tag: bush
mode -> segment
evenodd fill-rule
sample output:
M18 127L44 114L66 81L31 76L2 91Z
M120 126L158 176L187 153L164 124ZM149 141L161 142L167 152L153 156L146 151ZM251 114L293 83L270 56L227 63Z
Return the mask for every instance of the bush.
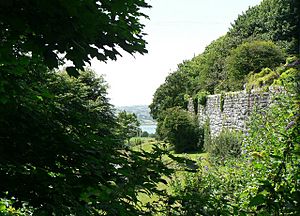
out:
M228 74L229 82L232 90L241 90L245 81L245 76L251 72L256 73L260 72L262 69L267 67L273 69L283 63L285 59L283 51L272 42L270 41L253 41L251 42L247 42L239 46L232 51L231 55L227 58L226 63L226 70Z
M126 145L129 146L133 146L140 145L144 142L143 141L140 137L132 137L131 139L130 137L130 142Z
M149 137L149 133L147 131L143 131L141 135L141 137Z
M207 151L209 152L211 156L216 157L220 157L224 158L232 156L235 157L239 156L241 152L242 137L242 133L241 132L227 129L223 129L220 134L216 137L212 138L211 141L210 146L207 147Z
M165 118L161 125L160 123L158 128L160 137L164 139L174 146L177 153L184 152L193 151L202 148L203 144L201 137L203 137L203 130L200 129L195 115L184 110L179 107L175 107L167 110Z
M264 87L264 88L268 88L273 82L276 79L280 76L280 74L268 68L264 68L261 72L257 73L250 73L248 77L248 81L246 85L246 90L249 91L252 89L256 89Z
M250 119L249 129L247 135L243 141L241 157L235 158L232 157L225 159L221 165L216 163L210 163L208 167L206 165L196 173L186 173L185 176L174 180L171 184L176 201L172 207L172 215L264 215L268 216L275 215L300 215L300 147L299 143L300 139L299 88L299 79L297 79L295 84L298 88L291 94L283 94L278 96L274 104L263 112L253 114ZM216 144L233 143L227 138L234 137L228 132L223 132L216 138L212 142Z
M206 91L201 91L197 93L196 96L198 104L200 104L204 106L206 105L207 97L209 94L210 96L210 93Z

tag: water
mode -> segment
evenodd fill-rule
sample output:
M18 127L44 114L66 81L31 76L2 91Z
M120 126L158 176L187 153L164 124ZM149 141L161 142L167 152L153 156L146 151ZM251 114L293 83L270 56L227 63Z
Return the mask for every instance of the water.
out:
M156 129L157 125L155 124L153 125L141 125L140 127L142 131L145 131L149 133L150 134L155 134Z

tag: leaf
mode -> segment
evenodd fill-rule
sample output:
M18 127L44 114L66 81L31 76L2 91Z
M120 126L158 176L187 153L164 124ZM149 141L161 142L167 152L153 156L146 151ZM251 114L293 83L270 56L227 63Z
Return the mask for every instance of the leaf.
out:
M58 64L57 55L50 50L46 50L44 53L45 62L47 66L51 69L52 69L58 66Z
M261 194L259 194L257 195L251 199L249 205L250 207L254 206L258 206L264 204L266 201L265 196Z
M37 99L41 101L43 101L43 97L41 96L36 96Z
M68 75L73 77L78 78L78 77L80 74L76 68L74 67L67 67L66 70L68 74Z

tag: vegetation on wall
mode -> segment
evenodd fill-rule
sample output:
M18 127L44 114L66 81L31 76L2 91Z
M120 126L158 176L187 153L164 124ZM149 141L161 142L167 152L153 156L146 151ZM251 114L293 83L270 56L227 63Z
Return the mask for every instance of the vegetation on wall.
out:
M190 95L193 99L200 92L208 92L211 94L230 91L243 90L247 74L260 72L262 69L267 67L273 70L278 66L283 63L285 58L289 55L293 55L299 53L299 9L297 5L297 1L291 0L284 1L280 0L263 0L261 4L250 8L245 12L238 16L227 33L214 41L205 48L204 52L188 61L185 61L179 65L177 70L168 76L165 83L157 89L152 103L150 107L153 116L157 119L156 110L163 111L173 106L179 106L184 107L183 99L177 96ZM171 77L175 82L178 72L184 77L185 83L177 77L177 82L182 84L182 88L177 88L168 81ZM168 101L168 106L162 106L165 102L163 101ZM174 99L170 103L170 97ZM164 93L160 90L165 88Z
M210 153L209 165L204 160L199 160L199 170L195 173L186 173L184 177L174 178L171 184L173 197L168 204L169 215L299 215L300 204L299 178L300 154L299 97L300 93L299 42L300 31L299 24L299 1L289 0L263 0L260 5L250 8L239 16L227 33L207 46L204 52L190 60L183 62L178 70L173 73L184 72L188 85L181 89L177 89L176 95L187 95L195 100L199 94L202 98L198 102L203 105L207 96L202 97L203 91L212 94L221 93L220 100L220 110L224 111L224 97L226 92L246 89L249 91L256 88L260 88L266 91L270 88L283 90L284 94L277 95L274 99L274 104L269 108L253 114L249 120L247 132L242 136L239 132L224 130L216 137L210 137L209 119L203 125L204 150ZM150 109L160 103L170 96L167 88L164 94L152 102ZM167 108L161 107L160 112L167 114L167 110L173 109L168 106ZM158 125L164 125L164 118L158 120ZM179 103L175 103L172 107L176 107ZM169 89L174 88L170 84Z
M150 106L152 115L158 122L158 135L173 145L177 152L186 152L201 149L203 145L211 154L210 166L193 166L194 174L188 173L185 178L174 183L173 194L167 194L166 188L160 188L157 184L167 184L166 176L172 176L174 169L166 165L164 154L175 160L174 155L154 145L151 151L137 151L124 147L124 139L129 139L137 129L138 124L134 115L122 113L117 117L107 97L107 85L103 78L84 66L95 57L100 61L115 60L121 49L131 54L146 53L143 29L140 19L148 17L140 11L150 6L143 0L119 1L102 0L96 1L59 1L10 0L0 2L0 199L0 215L7 215L151 215L162 212L165 205L168 209L163 214L176 215L299 215L300 173L299 79L299 9L295 0L263 0L261 4L248 10L235 21L228 33L212 42L202 54L178 65L178 69L167 77L165 83L159 87ZM201 129L194 115L186 111L185 94L198 100L199 104L205 105L208 94L240 89L247 80L249 88L274 85L285 86L286 94L279 95L274 106L264 112L255 114L251 119L247 136L241 141L239 135L227 131L212 140L208 122ZM158 200L150 204L144 203L138 198L141 193L157 195ZM55 70L68 60L73 64L62 71ZM288 59L285 65L280 65L284 56L296 54ZM213 163L219 156L225 158L221 163ZM225 103L221 96L221 110ZM235 85L230 83L235 78ZM243 68L237 69L242 64Z
M193 58L178 65L178 69L166 78L166 82L159 87L156 91L152 103L149 107L154 118L158 121L158 125L161 125L164 119L164 114L167 109L178 106L186 109L187 104L184 96L187 95L203 105L206 100L206 94L210 94L221 93L221 111L224 107L224 92L242 90L246 87L248 91L254 88L266 86L265 90L268 90L268 86L272 85L274 80L277 80L285 69L284 64L286 57L299 53L299 28L297 28L299 19L299 10L296 1L264 0L261 4L250 8L236 19L227 33L214 41L205 48L204 52ZM282 83L278 80L277 84ZM193 103L195 104L197 110L197 103Z
M300 163L299 140L300 142L299 112L300 78L299 74L293 78L293 89L290 84L285 90L291 94L282 94L277 96L276 101L269 109L265 109L264 112L254 113L249 122L249 130L241 145L238 158L228 157L229 150L224 156L224 151L217 150L221 148L227 149L221 144L228 143L226 138L233 139L231 136L223 135L217 138L219 144L216 152L216 156L223 156L223 158L216 157L212 157L210 161L210 166L201 166L197 173L187 173L185 177L180 179L175 179L173 183L173 192L175 195L175 201L172 215L288 215L300 215L299 182L300 174L299 169Z
M245 79L250 72L255 73L253 74L257 73L264 68L268 67L269 68L274 69L285 61L284 52L283 54L282 50L273 43L269 41L255 41L249 42L244 43L236 48L237 49L232 50L231 55L227 58L226 62L226 66L225 70L227 71L228 77L228 82L231 90L239 90L243 89L243 84L246 83Z

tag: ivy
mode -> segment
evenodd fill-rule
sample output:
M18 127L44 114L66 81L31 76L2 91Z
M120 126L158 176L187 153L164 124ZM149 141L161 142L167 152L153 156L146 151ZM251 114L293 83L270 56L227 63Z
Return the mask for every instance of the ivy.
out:
M206 91L201 91L197 93L196 96L198 103L199 104L203 105L201 106L206 106L207 98L208 95L210 95L210 93Z
M223 91L220 95L220 109L222 113L224 110L225 95L225 94Z

